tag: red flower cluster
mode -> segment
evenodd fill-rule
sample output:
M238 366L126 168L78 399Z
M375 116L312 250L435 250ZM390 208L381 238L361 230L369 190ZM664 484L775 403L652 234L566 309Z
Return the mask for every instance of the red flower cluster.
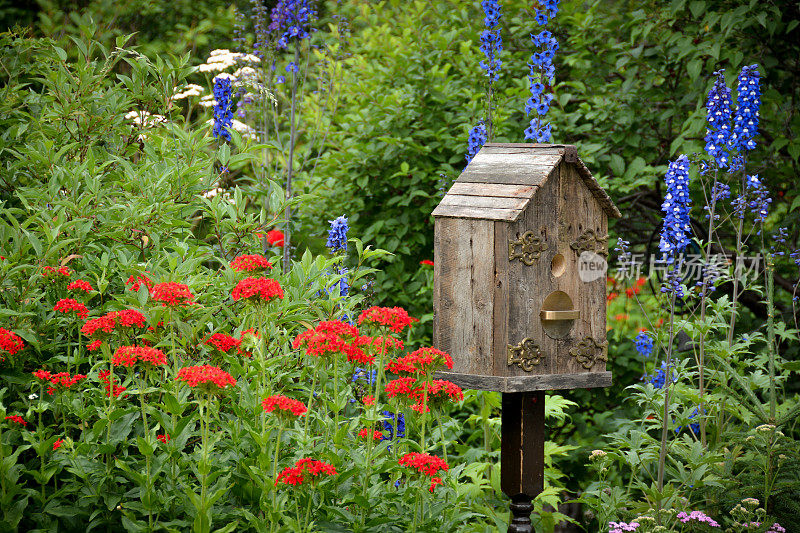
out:
M112 333L117 324L124 327L131 327L136 326L141 327L145 326L146 319L144 315L136 310L129 309L121 311L112 311L101 317L88 320L81 328L81 332L85 335L89 337L95 336L95 333L100 332L101 336L104 333Z
M270 413L276 410L280 410L275 414L291 414L295 416L303 416L308 410L305 404L298 400L291 399L282 395L273 395L263 400L262 405L265 412Z
M118 366L133 367L138 361L155 366L162 366L167 364L167 359L165 354L159 349L148 347L126 346L120 346L116 351L113 357L112 364Z
M403 357L393 360L388 363L386 368L391 372L397 374L426 374L444 367L451 369L454 364L450 355L440 350L430 347L423 347Z
M411 327L412 322L416 322L419 320L409 316L405 310L399 307L390 308L374 306L363 311L359 317L358 324L360 325L364 322L371 324L378 325L389 326L390 330L396 333L401 332L406 326Z
M153 286L152 280L148 277L144 275L138 276L131 275L126 282L125 285L128 286L130 285L130 289L135 292L138 292L142 284L150 290Z
M274 229L266 233L267 241L271 246L280 247L284 247L285 236L282 231Z
M228 373L215 366L207 365L201 365L181 368L175 380L185 382L192 387L198 387L208 392L215 392L228 386L236 386L236 380Z
M86 375L80 374L76 374L73 376L66 372L61 372L53 374L46 370L41 369L32 373L36 378L42 381L47 381L52 385L48 387L48 394L52 395L56 391L56 387L60 386L68 389L77 383L86 378Z
M403 395L413 398L414 389L417 383L416 378L412 377L403 377L405 378L400 378L389 381L385 386L385 390L389 398L397 397Z
M70 277L72 272L67 266L62 266L57 268L49 266L44 266L42 270L42 276L44 277L52 282L59 281Z
M357 346L366 346L373 347L379 354L381 350L401 350L404 348L404 343L400 340L390 336L385 337L381 336L372 337L368 336L360 336L357 342Z
M58 311L66 314L73 311L77 314L77 316L83 320L87 318L88 314L88 310L84 304L76 301L77 300L69 298L59 300L54 307L54 311Z
M375 397L370 395L366 395L362 400L363 404L366 406L371 406L375 404Z
M646 283L647 279L644 277L639 277L634 283L633 287L627 288L626 291L626 295L628 298L632 298L641 291L641 287Z
M204 344L212 346L221 352L227 353L234 348L238 349L241 343L241 339L237 339L230 335L223 333L213 333L205 342Z
M150 291L152 300L161 302L163 306L183 306L192 304L194 296L190 291L188 285L172 282L165 282L154 285Z
M81 290L87 293L94 290L91 284L81 279L79 279L70 283L67 287L68 290Z
M372 430L372 440L379 441L383 439L383 432L376 430ZM359 437L364 438L362 439L367 439L370 432L367 428L363 428L358 433Z
M106 396L111 397L118 398L127 388L119 385L118 385L116 377L114 379L112 383L110 376L110 371L104 370L99 372L99 378L105 385Z
M445 461L438 457L423 453L412 452L406 454L398 461L400 465L416 469L419 473L429 477L435 476L439 470L446 471L450 468Z
M160 435L157 435L157 440L165 444L167 443L171 440L171 436L168 434L164 434Z
M256 278L248 277L238 283L233 290L232 295L234 301L256 297L265 302L267 302L276 297L282 299L284 295L281 287L276 280L262 277Z
M53 447L53 451L55 451L64 443L64 439L58 439L54 442Z
M335 467L322 461L316 460L309 458L304 458L297 461L294 467L287 467L279 474L275 482L275 486L280 482L290 485L300 485L306 482L312 483L323 475L327 475L331 476L337 474Z
M414 389L409 396L415 403L411 405L411 409L421 414L424 412L430 412L428 405L441 405L450 400L455 401L461 401L464 397L462 389L458 386L451 382L443 380L434 380L427 391L427 400L426 402L425 384Z
M19 424L24 427L28 424L27 423L21 416L16 415L12 415L10 416L6 416L5 419L15 423Z
M374 357L365 353L358 347L359 341L358 330L354 326L338 321L323 321L316 328L300 333L293 342L293 348L306 347L306 355L325 356L336 356L344 353L349 361L368 365L374 363Z
M90 351L94 351L98 349L99 349L102 344L102 340L99 340L99 339L94 341L87 345L87 349Z
M243 272L259 271L271 269L272 265L266 258L261 255L244 255L235 258L231 263L231 268L236 271Z
M6 351L11 355L13 355L24 348L24 342L18 335L13 332L0 327L0 350Z
M420 260L420 265L427 266L434 266L434 262L431 260L422 260L421 262Z

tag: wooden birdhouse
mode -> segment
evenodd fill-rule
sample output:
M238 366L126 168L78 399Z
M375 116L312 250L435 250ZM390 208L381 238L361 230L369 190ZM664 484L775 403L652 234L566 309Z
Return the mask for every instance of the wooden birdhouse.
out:
M606 300L607 219L621 214L578 157L575 146L564 145L487 143L467 166L435 210L434 265L434 346L452 355L454 362L453 370L441 376L466 388L513 392L610 386L612 374L607 371Z

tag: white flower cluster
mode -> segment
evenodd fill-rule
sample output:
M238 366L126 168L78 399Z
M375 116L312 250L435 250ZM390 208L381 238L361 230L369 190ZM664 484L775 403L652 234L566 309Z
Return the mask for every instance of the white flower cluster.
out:
M608 454L605 451L601 450L593 450L588 459L593 461L604 457Z
M206 62L198 67L199 72L221 72L238 64L245 63L260 63L260 58L251 54L245 54L231 51L227 49L216 49L211 52Z
M178 100L187 98L191 97L200 96L205 90L202 86L195 84L188 84L180 91L175 93L172 98L174 100Z
M215 99L213 94L209 94L209 95L204 96L200 99L199 104L201 106L207 108L213 107L217 105L217 103Z
M223 200L234 205L237 204L233 196L229 191L221 187L219 187L219 183L217 181L211 189L202 194L203 197L209 199L213 198L219 195L223 198Z
M162 123L166 123L168 121L163 115L153 114L143 110L135 110L129 112L125 115L125 119L132 121L132 124L147 127L152 127Z

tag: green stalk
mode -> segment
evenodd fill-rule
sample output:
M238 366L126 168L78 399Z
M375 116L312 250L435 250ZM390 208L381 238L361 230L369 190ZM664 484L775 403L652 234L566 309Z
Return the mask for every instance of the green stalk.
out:
M304 521L304 524L306 531L310 532L310 526L309 522L310 514L311 504L313 500L313 494L310 490L307 495L308 497Z
M662 430L658 468L658 488L659 492L663 490L664 474L665 469L667 440L669 421L669 416L668 412L669 406L670 386L672 382L671 360L674 338L674 315L676 295L673 290L672 295L670 309L670 319L669 340L667 348L666 361L666 371L664 389L664 406L662 424ZM679 265L675 267L677 272L680 270ZM659 498L659 510L662 503Z
M271 490L272 494L272 499L273 509L275 508L276 502L276 487L275 482L277 479L277 470L278 466L279 458L280 447L283 429L284 429L283 422L281 422L279 428L276 444L273 466L273 470L272 474L273 482Z
M776 407L777 401L775 371L776 347L774 316L775 312L774 307L774 265L773 256L764 250L766 266L765 272L767 291L767 313L768 311L767 326L768 340L767 344L769 360L769 365L770 387L769 393L770 405L770 418L773 422L776 417ZM763 224L762 226L762 235L763 233Z
M152 483L151 478L150 454L145 454L146 468L146 479L148 499L147 511L149 531L152 531L153 527L153 517L150 499ZM150 440L150 436L146 413L144 401L144 387L146 379L139 376L139 397L144 433L144 438L148 443Z
M208 457L208 422L206 419L206 410L207 396L204 395L199 401L200 419L201 423L202 453L202 457L203 471L201 481L201 507L200 512L205 513L207 505L207 491ZM208 530L210 530L210 522L208 525Z
M317 378L317 367L315 364L313 372L311 391L310 392L308 406L308 411L306 415L306 420L304 426L304 440L307 444L308 440L308 432L309 424L311 416L311 410L315 391Z
M418 491L415 498L414 509L414 513L412 527L412 533L416 533L418 520L417 521L418 513L418 509L420 505L420 495L419 497L420 492Z
M294 62L295 68L292 72L292 87L290 117L290 130L289 151L287 165L286 194L285 198L288 203L292 199L293 160L296 138L296 105L298 82L297 72L299 60L300 48L300 44L295 42L294 57ZM291 227L290 223L291 217L291 208L288 204L285 208L285 213L286 225L284 231L284 246L283 269L285 273L289 271Z
M431 380L430 373L428 373L424 384L424 388L422 410L421 433L421 439L420 444L422 453L425 453L426 447L425 443L426 431L427 414L428 404L427 406L428 398L428 392Z

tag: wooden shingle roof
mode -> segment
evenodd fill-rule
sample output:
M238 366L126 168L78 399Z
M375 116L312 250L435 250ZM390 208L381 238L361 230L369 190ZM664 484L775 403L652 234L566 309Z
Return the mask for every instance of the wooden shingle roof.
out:
M577 155L577 149L572 145L486 143L459 177L433 212L433 216L513 221L521 214L538 189L556 169L562 160L575 165L581 179L608 216L614 218L622 217L620 212Z

